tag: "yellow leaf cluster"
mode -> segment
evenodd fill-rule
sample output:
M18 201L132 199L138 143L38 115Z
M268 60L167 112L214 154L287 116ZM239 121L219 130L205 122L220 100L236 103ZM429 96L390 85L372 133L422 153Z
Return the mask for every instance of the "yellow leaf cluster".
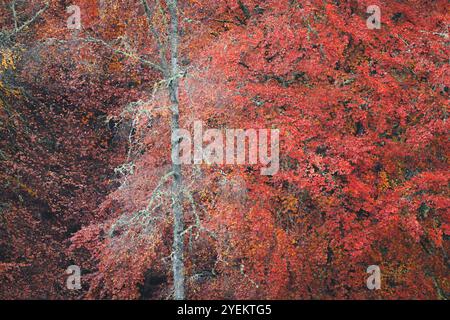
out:
M390 184L388 176L386 172L385 171L381 171L379 175L380 179L379 188L380 191L383 191L389 188L390 186Z
M282 197L281 201L282 203L282 209L284 213L295 212L297 212L298 204L298 200L294 195L290 195L288 196Z
M12 51L8 49L4 51L0 51L1 59L1 67L0 72L9 69L15 69L14 61L14 57Z

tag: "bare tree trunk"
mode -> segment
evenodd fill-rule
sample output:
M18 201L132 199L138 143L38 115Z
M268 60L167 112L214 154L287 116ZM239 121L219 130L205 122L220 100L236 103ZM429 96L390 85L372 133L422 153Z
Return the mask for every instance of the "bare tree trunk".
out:
M185 290L184 286L185 282L184 253L184 241L183 237L184 225L184 220L182 204L182 199L183 195L182 188L182 178L181 165L173 163L172 167L173 175L172 194L173 192L173 216L174 220L173 231L173 255L172 264L173 268L174 296L174 300L185 300ZM170 16L169 36L170 50L170 69L169 92L171 103L171 112L172 114L171 127L172 138L176 136L174 133L179 129L179 72L178 59L179 31L177 5L177 0L168 0L167 3ZM179 149L180 141L177 139L172 139L172 154L179 155Z
M161 66L157 69L163 72L164 77L168 84L168 89L171 105L171 138L172 172L173 179L172 188L173 232L173 246L172 261L174 288L174 300L185 300L185 294L184 241L183 233L184 231L184 219L182 203L183 201L183 187L181 166L175 157L179 157L180 142L176 134L179 129L179 84L180 72L178 63L179 33L178 10L177 0L166 0L168 10L170 18L170 22L168 26L168 45L170 52L170 61L167 61L166 52L167 49L161 40L161 36L153 25L153 19L154 13L148 4L147 0L141 0L147 16L150 30L157 42Z

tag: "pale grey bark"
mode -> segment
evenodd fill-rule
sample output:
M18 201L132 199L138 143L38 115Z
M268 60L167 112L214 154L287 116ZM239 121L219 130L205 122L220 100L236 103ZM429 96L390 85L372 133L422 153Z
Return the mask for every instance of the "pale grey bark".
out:
M184 218L182 204L183 197L182 186L182 176L181 165L173 163L172 168L174 178L172 187L173 199L173 217L174 221L173 232L173 256L172 263L173 267L174 295L174 299L179 300L185 299L185 279L184 256L184 239L183 235L184 227ZM179 73L178 58L179 36L179 27L177 7L177 0L168 0L167 2L170 18L169 34L170 56L170 69L169 91L171 103L172 122L171 127L172 137L179 128ZM172 139L172 154L179 155L179 139Z
M49 3L47 2L44 7L37 11L34 15L19 26L18 15L16 8L16 0L13 0L9 5L12 12L14 22L14 26L13 30L0 29L0 47L9 47L13 45L13 40L17 35L28 27L38 19L49 7Z
M135 58L161 72L167 85L171 106L171 155L179 156L180 141L176 137L176 132L180 129L179 118L179 94L180 72L178 60L179 50L179 28L178 5L177 0L166 0L167 7L170 19L168 23L168 38L167 44L162 40L162 36L158 32L153 21L155 8L151 9L147 0L141 0L147 19L150 32L155 39L159 55L160 62L159 65L130 53L113 47L104 41L89 37L86 41L102 44L111 49L115 52L131 58ZM170 175L173 177L171 190L172 196L173 230L173 246L172 259L174 300L185 300L185 277L184 254L184 236L185 232L183 206L183 183L181 166L176 159L173 162ZM156 6L161 4L157 2Z
M168 62L166 55L167 51L152 21L154 15L146 0L142 0L151 32L155 39L160 57L160 63L164 77L168 85L168 92L171 104L171 155L179 156L180 141L177 139L175 134L180 127L179 120L179 78L180 73L178 60L179 48L179 28L178 5L177 0L167 0L167 7L170 18L168 29L168 44L170 55ZM172 187L173 232L173 246L172 259L174 300L185 300L185 278L184 255L184 217L182 204L183 200L183 183L181 165L177 164L180 161L174 161L172 165L172 174L173 178Z

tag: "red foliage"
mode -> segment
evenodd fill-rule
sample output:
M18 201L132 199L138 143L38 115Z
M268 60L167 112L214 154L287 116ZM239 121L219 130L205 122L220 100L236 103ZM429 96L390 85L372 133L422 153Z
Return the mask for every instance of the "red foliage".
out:
M230 298L244 299L445 298L450 291L448 259L450 233L447 116L448 94L448 3L444 0L376 1L281 1L277 0L205 1L186 0L181 3L183 37L180 62L187 72L181 83L181 127L191 129L194 121L201 120L208 128L276 128L280 130L280 172L273 176L261 176L258 166L184 166L186 242L187 293L191 299ZM65 52L55 42L44 55L37 44L27 49L40 51L39 61L27 60L16 73L37 101L33 110L18 102L24 120L18 123L18 131L27 133L21 136L8 131L4 135L25 152L4 147L15 155L2 163L2 177L21 177L7 188L2 202L14 203L3 215L1 246L0 282L2 288L20 287L24 293L13 292L8 296L39 296L50 291L43 279L53 276L52 283L60 283L69 257L84 268L85 298L160 299L171 295L172 216L166 174L170 165L170 136L168 98L160 88L159 75L133 59L114 54L100 45L75 42L64 43ZM121 37L136 47L136 54L156 59L156 45L140 8L131 0L108 7L107 16L93 12L87 28L78 37L93 35L109 40ZM366 288L367 266L379 265L382 272L382 290L371 291ZM382 9L382 29L368 30L366 8L374 3ZM49 36L64 37L64 33L53 25L60 16L37 28L36 43ZM129 127L116 144L104 121L119 122ZM34 211L43 213L43 205L57 222L49 225L32 216ZM51 291L52 298L69 294L60 287ZM35 142L52 138L53 150ZM72 237L73 225L84 227ZM117 179L112 179L112 167L116 168ZM25 123L34 129L28 134ZM25 202L17 200L27 194Z

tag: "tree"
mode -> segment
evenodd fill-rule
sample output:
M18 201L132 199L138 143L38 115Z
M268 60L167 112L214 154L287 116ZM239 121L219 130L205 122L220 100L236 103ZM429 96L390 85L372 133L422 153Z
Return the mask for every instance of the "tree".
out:
M174 287L174 299L181 300L185 298L184 289L184 241L183 237L184 231L184 221L182 204L183 194L183 187L181 166L177 160L179 153L179 149L180 141L177 137L176 132L180 129L179 120L180 115L179 106L179 78L183 75L179 67L178 57L179 37L178 7L177 0L170 0L166 3L169 20L168 25L156 26L154 20L155 11L162 11L162 15L166 15L165 9L158 0L154 5L152 9L146 0L141 0L142 5L145 10L149 31L157 45L157 53L159 57L159 64L139 59L152 67L157 71L161 72L163 76L162 83L165 83L171 104L170 110L172 114L170 128L172 138L171 141L173 160L171 171L164 175L166 180L169 176L173 179L171 192L173 216L173 251L172 255ZM132 57L129 53L113 48L104 41L89 37L87 41L105 45L117 53L128 57ZM166 28L167 35L167 39L163 39L162 31L158 31L158 27Z
M442 95L437 88L443 85L442 76L432 79L423 74L422 63L437 68L435 75L442 75L444 51L440 27L442 6L436 5L430 21L429 11L411 12L403 5L386 5L383 15L389 17L423 15L421 24L413 25L405 18L387 20L380 32L365 28L365 1L340 4L311 1L304 6L296 2L262 1L236 2L217 2L199 12L195 3L184 10L191 20L210 23L184 25L189 50L182 53L192 62L180 93L190 105L180 105L184 113L184 128L199 118L213 127L240 128L273 127L282 129L282 171L274 177L261 177L256 167L240 168L205 166L184 174L191 198L185 235L189 241L186 263L188 292L190 297L271 298L366 298L382 294L386 297L422 297L445 293L445 248L431 245L433 254L422 255L430 238L441 239L446 235L417 216L420 205L432 200L419 195L442 194L443 189L429 189L424 181L430 179L440 186L446 186L441 170L445 164L437 157L423 161L424 149L442 150ZM142 177L147 176L150 154L144 154L136 166L136 172L128 178L130 188L114 194L124 205L128 195L142 188ZM383 293L368 291L365 285L366 267L380 263L390 290ZM155 271L165 266L155 258L167 252L163 236L151 242L159 247L148 258ZM433 198L434 220L445 226L442 198ZM144 118L138 127L148 149L157 150L152 136L143 126ZM418 125L427 127L432 134L418 145ZM416 92L428 92L420 99L415 101ZM433 119L440 119L437 127L429 127ZM418 281L427 293L415 290ZM156 227L164 234L166 223ZM423 38L417 38L417 28L422 30ZM144 278L144 268L135 270ZM192 203L201 210L196 214ZM430 274L419 279L416 274ZM146 110L152 112L154 106L147 106Z

